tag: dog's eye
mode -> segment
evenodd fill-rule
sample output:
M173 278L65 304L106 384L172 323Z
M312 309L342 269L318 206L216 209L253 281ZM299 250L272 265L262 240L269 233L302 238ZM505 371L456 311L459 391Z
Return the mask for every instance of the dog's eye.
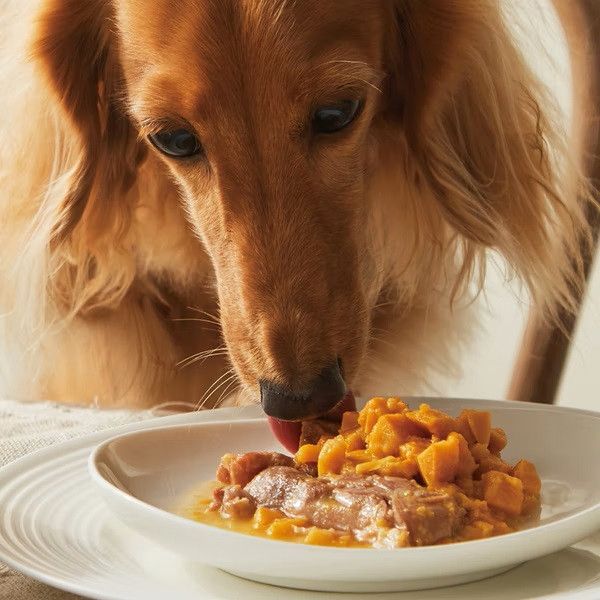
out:
M348 126L356 117L361 103L359 100L346 100L337 104L318 108L313 115L313 127L316 133L334 133Z
M174 130L165 130L149 135L150 141L158 150L171 157L180 158L193 156L202 152L202 146L197 136L193 133L185 129L176 129Z

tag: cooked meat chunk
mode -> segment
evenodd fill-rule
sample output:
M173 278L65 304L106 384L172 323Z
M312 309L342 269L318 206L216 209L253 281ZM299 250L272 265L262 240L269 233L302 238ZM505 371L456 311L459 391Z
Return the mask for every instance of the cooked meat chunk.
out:
M466 511L448 494L444 493L432 492L423 489L408 493L403 493L397 490L392 493L391 501L395 522L404 524L410 535L412 545L429 545L453 535L459 529Z
M318 477L318 470L317 463L304 463L302 464L296 464L295 468L304 473L309 475L313 477Z
M453 534L461 524L465 512L449 494L427 491L413 481L395 477L373 476L364 477L344 475L332 478L315 478L295 468L276 466L260 471L243 490L259 505L277 508L290 516L305 517L318 527L353 533L357 539L368 541L380 546L389 547L430 544Z
M276 466L291 466L295 463L291 457L275 452L249 452L241 455L231 454L227 454L223 456L217 470L216 477L219 482L227 484L236 484L243 486L252 480L254 476L269 467Z
M213 495L213 501L209 508L212 510L218 510L222 517L227 518L248 519L253 515L256 510L256 503L252 497L239 485L229 485L224 487L216 489Z
M413 545L428 545L453 534L460 525L465 512L449 494L441 492L434 492L420 486L411 480L395 477L374 475L369 477L362 477L353 475L335 478L335 484L339 491L333 493L338 500L344 493L354 495L383 495L389 502L393 515L394 522L397 527L405 526L409 532Z
M251 482L245 487L245 491L260 505L280 509L291 515L298 516L306 516L307 507L316 500L328 495L330 491L330 487L325 481L311 476L292 467L284 467L276 466L264 470L255 476Z
M272 467L261 472L246 486L245 491L260 505L279 509L291 516L307 517L316 526L327 529L334 529L350 532L368 527L379 519L391 519L391 512L383 497L372 494L356 494L343 490L337 490L333 482L311 476L296 469L288 467Z
M255 500L238 484L215 489L213 503L208 507L212 510L218 510L223 518L250 518L254 513L257 507Z

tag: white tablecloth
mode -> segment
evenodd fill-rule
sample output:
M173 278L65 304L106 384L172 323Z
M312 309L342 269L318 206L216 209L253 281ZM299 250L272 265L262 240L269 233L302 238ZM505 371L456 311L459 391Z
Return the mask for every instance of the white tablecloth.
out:
M47 402L39 403L21 403L9 400L0 400L0 467L28 453L47 446L100 430L157 416L154 411L99 410L95 408L68 407ZM73 600L80 597L44 585L18 573L0 563L0 599L5 600Z

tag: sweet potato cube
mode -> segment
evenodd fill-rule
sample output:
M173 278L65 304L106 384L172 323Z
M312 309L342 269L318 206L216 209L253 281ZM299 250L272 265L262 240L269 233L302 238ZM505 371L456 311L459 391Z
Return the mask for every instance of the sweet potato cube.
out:
M452 431L456 430L456 420L440 411L433 409L428 404L421 404L419 410L406 412L406 416L412 421L426 429L429 433L443 439Z
M460 489L464 494L470 497L474 497L475 495L474 480L470 477L456 477L455 483Z
M365 412L361 412L358 418L358 422L359 422L365 435L369 435L375 424L381 415L382 414L374 410L369 410Z
M387 408L386 399L382 397L373 397L365 405L363 409L359 412L358 421L359 426L361 426L365 434L369 434L380 415L387 413Z
M306 535L304 539L304 543L313 545L336 546L347 546L351 544L352 540L352 536L348 534L343 534L337 531L315 527L311 527Z
M457 438L450 440L446 440L433 443L423 452L417 457L417 461L422 477L428 486L437 486L441 484L450 482L456 477L459 461L459 446Z
M355 470L356 473L361 475L371 473L375 473L380 465L380 460L378 459L362 462L356 465Z
M346 458L353 461L357 463L366 462L373 460L373 455L369 451L361 449L356 450L348 450L346 453Z
M359 413L352 411L348 411L343 413L342 418L340 429L340 433L344 433L356 429L358 426L358 419Z
M412 459L416 461L417 456L429 447L432 443L430 438L412 437L410 440L402 444L399 449L399 456L404 459Z
M275 519L266 530L266 534L270 537L278 539L293 537L297 532L297 528L306 526L307 520L304 518L299 517L297 518L289 518L285 517L281 518Z
M328 440L324 444L318 457L317 466L318 475L331 474L339 474L344 464L347 447L344 439L341 435Z
M359 450L363 450L366 446L361 429L353 432L348 434L344 434L345 439L347 448L348 451Z
M312 463L317 462L319 455L321 447L317 444L305 444L300 447L296 453L295 457L295 461L301 464Z
M357 464L355 468L355 472L362 475L372 473L383 475L407 478L413 477L417 472L416 463L390 456Z
M488 505L502 511L508 515L517 516L521 513L524 499L523 490L523 485L520 479L498 471L489 471L483 475L482 479L483 485L483 496Z
M448 435L448 441L455 440L459 448L459 458L457 470L457 477L470 477L476 469L477 465L470 451L466 439L459 433L453 432Z
M415 457L414 459L399 459L400 461L399 465L387 467L380 471L380 474L401 477L408 479L413 479L419 474L419 468Z
M494 525L484 521L478 520L464 527L461 535L464 539L471 540L484 538L489 537L494 534Z
M469 425L466 412L464 409L456 420L456 431L460 433L466 440L469 446L470 446L478 442L477 441L474 436Z
M413 436L421 435L425 432L422 427L409 419L403 414L388 414L380 416L377 422L367 437L367 447L374 455L379 457L388 456L398 456L400 445Z
M256 509L253 519L253 528L255 529L264 530L269 526L277 519L285 517L284 513L276 509L261 506Z
M526 460L520 460L515 466L512 471L512 474L522 482L524 493L534 495L539 495L541 490L541 481L534 465Z
M404 412L408 408L405 402L404 402L398 397L388 397L386 400L386 407L390 413L399 413Z
M388 398L380 397L374 397L369 400L359 414L358 419L358 423L362 428L365 434L369 434L380 416L387 414L404 412L407 408L406 404L398 398L392 397Z
M317 545L331 545L335 542L336 533L331 530L315 527L311 527L305 537L304 542L308 544Z
M499 457L491 453L487 447L482 444L477 444L470 446L470 451L478 466L476 471L476 475L481 475L489 471L500 471L509 474L511 470L510 466Z
M490 434L490 439L488 444L488 448L491 452L495 454L499 454L503 448L507 445L507 438L506 434L503 429L499 428L492 428Z
M491 416L489 412L485 411L469 410L462 411L466 416L467 421L473 435L478 443L487 446L490 440L491 426Z

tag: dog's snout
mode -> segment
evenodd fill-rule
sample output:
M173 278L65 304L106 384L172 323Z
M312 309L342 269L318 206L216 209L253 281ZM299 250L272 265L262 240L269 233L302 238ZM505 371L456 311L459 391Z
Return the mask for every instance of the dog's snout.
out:
M265 413L269 416L284 420L293 421L323 415L337 405L343 398L346 391L346 386L341 372L339 360L321 371L311 384L298 392L289 387L266 380L260 380L261 402Z

